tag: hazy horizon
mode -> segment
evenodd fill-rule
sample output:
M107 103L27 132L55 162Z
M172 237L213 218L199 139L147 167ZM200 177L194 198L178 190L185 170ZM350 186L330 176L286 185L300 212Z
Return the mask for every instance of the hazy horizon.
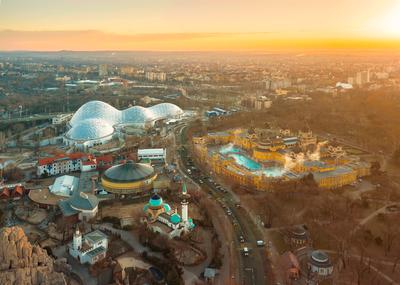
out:
M285 0L278 3L267 1L255 0L250 2L238 0L230 1L224 0L216 2L209 0L187 2L180 0L143 2L122 0L113 1L97 0L90 0L82 2L62 0L58 1L41 0L35 1L13 0L2 0L0 4L0 50L7 51L26 50L30 51L89 50L125 50L134 51L141 50L164 51L261 51L282 49L400 49L400 2L393 0L374 1L342 0L331 3L313 0L303 1Z

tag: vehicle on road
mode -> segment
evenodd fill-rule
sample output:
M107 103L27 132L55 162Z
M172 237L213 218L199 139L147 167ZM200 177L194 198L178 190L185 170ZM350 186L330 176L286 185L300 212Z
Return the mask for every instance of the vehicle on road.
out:
M242 243L246 242L245 241L244 237L241 235L239 237L239 241Z
M257 246L261 247L265 245L265 242L262 240L257 240L256 244L257 242Z
M244 257L245 256L249 256L250 251L248 247L244 247L243 250Z

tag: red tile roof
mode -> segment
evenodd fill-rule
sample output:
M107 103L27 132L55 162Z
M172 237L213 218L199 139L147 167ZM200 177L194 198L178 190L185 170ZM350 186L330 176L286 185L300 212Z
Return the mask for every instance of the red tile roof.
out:
M73 153L68 155L69 158L72 159L80 159L85 156L88 156L84 153L78 152L77 153Z
M103 162L109 162L109 163L113 162L113 156L111 155L104 155L102 156L96 157L96 159L99 163L100 161Z
M68 158L71 160L80 159L86 155L85 153L77 152L78 153L66 154L61 154L53 157L49 157L43 158L38 160L38 165L41 166L51 164L60 159Z
M9 197L10 195L9 189L5 187L5 188L0 189L0 196L5 197Z
M23 195L24 193L24 191L22 187L20 186L16 186L14 190L14 195L19 194L19 195Z

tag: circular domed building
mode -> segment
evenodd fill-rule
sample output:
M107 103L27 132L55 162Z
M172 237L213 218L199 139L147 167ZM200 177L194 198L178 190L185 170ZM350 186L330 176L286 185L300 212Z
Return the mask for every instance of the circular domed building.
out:
M329 257L324 251L320 250L314 250L309 254L308 259L308 267L310 271L311 272L323 277L331 275L333 271L333 266L329 258Z
M131 194L138 194L147 191L151 190L153 187L153 181L156 179L157 175L151 165L139 163L136 163L132 161L127 161L127 162L114 166L105 171L101 179L101 183L105 190L111 193L116 194L122 195Z
M302 226L298 225L299 226L295 226L289 230L289 240L291 245L296 248L306 246L309 241L309 235L307 230Z

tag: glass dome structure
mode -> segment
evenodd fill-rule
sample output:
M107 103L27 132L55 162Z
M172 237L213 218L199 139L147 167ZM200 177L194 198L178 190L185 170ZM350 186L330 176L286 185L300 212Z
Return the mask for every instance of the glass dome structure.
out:
M66 133L66 137L75 140L83 141L84 140L92 140L109 136L114 133L114 129L107 121L100 119L87 119L78 124L74 126Z
M175 105L170 103L161 103L148 108L138 106L134 106L121 111L106 103L101 101L90 101L81 106L74 114L69 123L70 129L65 136L70 140L94 140L111 135L114 131L114 128L120 125L133 125L137 127L143 128L154 125L154 122L164 119L172 118L176 118L182 115L183 113L182 109Z
M183 112L179 107L173 104L169 103L161 103L148 108L151 112L156 120L161 119L163 119L171 117L176 117L180 116Z
M117 124L120 120L120 111L119 111L110 105L104 102L100 101L90 101L81 106L74 114L69 123L71 126L75 126L89 119L102 119L106 121L112 125Z
M132 123L139 124L144 124L147 122L153 121L154 119L153 113L148 109L140 106L136 106L129 108L121 112L121 118L120 123L123 124L128 124Z

